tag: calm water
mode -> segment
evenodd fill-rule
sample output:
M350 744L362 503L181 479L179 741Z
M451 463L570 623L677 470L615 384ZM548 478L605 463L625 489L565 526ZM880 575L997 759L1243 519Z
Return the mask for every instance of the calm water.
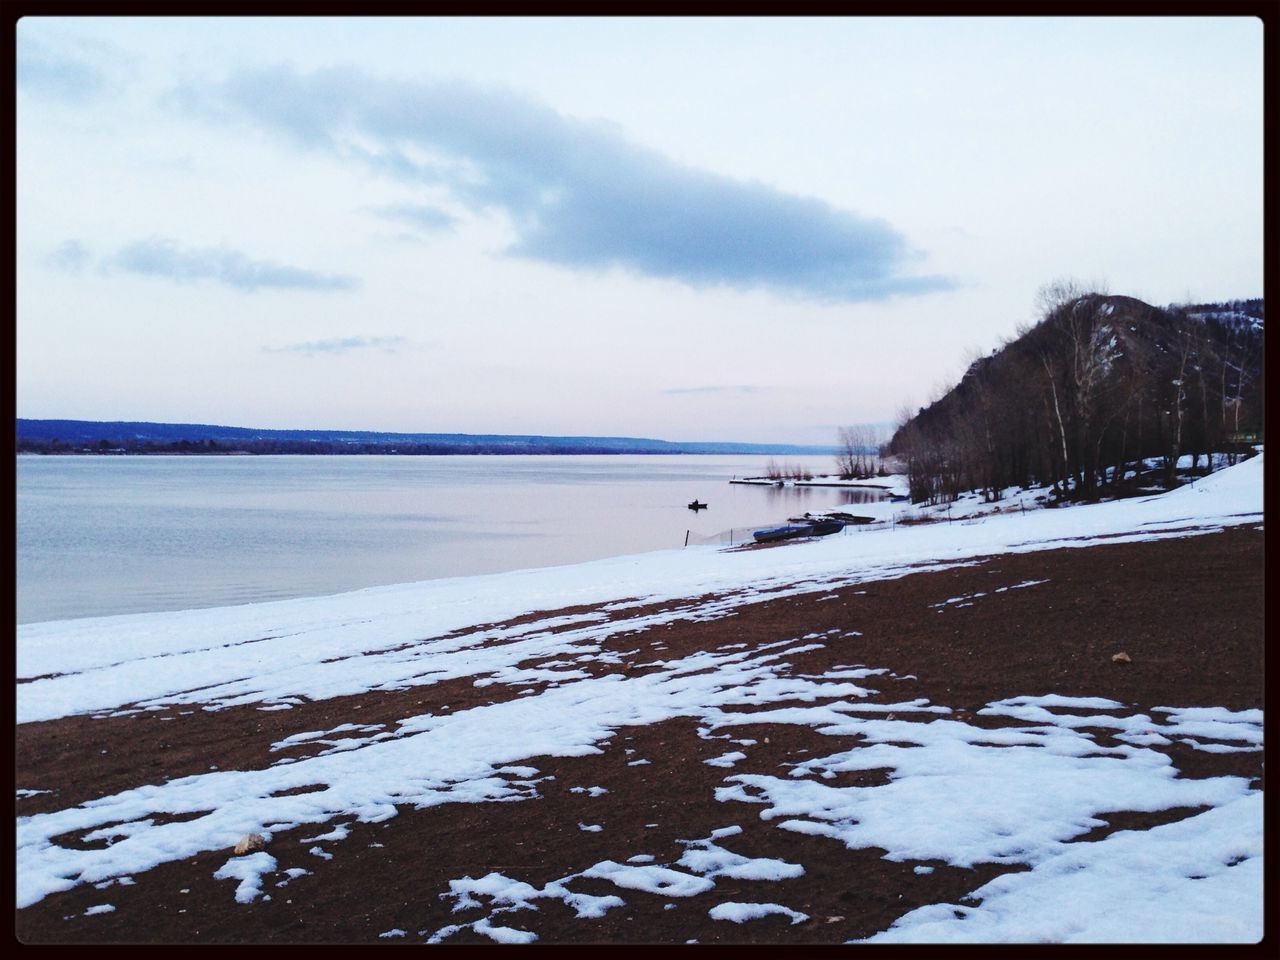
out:
M17 622L233 604L340 592L369 586L561 564L682 546L687 530L706 536L727 528L768 525L803 512L877 499L873 492L835 489L784 489L731 485L730 478L762 474L766 457L686 456L17 457ZM831 457L785 458L826 474L834 467ZM695 497L710 507L696 514L685 507Z

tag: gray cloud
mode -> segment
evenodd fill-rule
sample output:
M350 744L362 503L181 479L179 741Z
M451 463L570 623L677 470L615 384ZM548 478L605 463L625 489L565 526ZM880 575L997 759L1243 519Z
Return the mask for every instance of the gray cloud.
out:
M305 342L276 347L263 347L266 352L293 352L311 355L318 354L339 354L362 349L379 349L384 352L395 353L400 346L406 342L403 336L386 336L382 337L358 337L336 338Z
M105 77L101 70L83 60L56 53L43 44L26 36L27 31L19 29L16 47L16 82L19 89L71 101L84 100L100 92L105 84Z
M80 273L88 264L91 259L91 255L87 247L77 239L67 239L47 256L47 262L58 269L71 273Z
M757 385L707 385L691 387L665 389L661 392L668 395L691 394L724 393L733 393L754 394L764 392L770 388Z
M457 218L451 214L432 206L402 203L382 206L372 208L372 212L385 219L407 223L427 232L434 232L449 228L457 222Z
M205 91L183 90L176 99L191 109L226 118L243 117L306 148L327 151L409 181L447 185L456 199L474 210L497 209L507 213L518 235L508 254L580 269L602 270L614 266L691 285L756 288L830 301L876 300L952 288L955 282L943 276L913 276L907 271L922 258L888 222L833 207L824 201L683 166L657 152L629 142L610 123L578 121L507 92L488 90L461 82L423 83L380 79L350 67L303 74L283 68L238 73L221 86Z
M238 251L224 248L180 249L173 240L165 238L151 238L130 244L103 262L107 267L145 276L158 277L184 282L211 280L242 291L253 292L264 289L298 289L318 291L335 291L350 290L359 286L358 279L346 275L321 273L301 268L253 259Z

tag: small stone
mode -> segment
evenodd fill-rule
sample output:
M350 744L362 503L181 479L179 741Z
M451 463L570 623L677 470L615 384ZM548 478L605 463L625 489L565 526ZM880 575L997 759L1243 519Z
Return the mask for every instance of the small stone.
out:
M1124 652L1115 653L1111 658L1113 662L1122 662L1127 663L1132 662L1130 656Z
M266 844L265 837L255 833L250 833L242 837L235 845L234 852L237 855L243 855L256 850L263 849Z

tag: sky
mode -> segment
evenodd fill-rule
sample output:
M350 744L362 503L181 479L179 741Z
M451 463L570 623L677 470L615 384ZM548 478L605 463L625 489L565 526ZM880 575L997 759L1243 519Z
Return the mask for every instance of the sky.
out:
M831 444L843 424L894 422L954 385L968 363L1035 321L1036 290L1061 277L1161 304L1263 295L1263 23L1253 18L177 18L25 18L16 24L16 405L18 417L209 423L269 428L641 436L665 439Z

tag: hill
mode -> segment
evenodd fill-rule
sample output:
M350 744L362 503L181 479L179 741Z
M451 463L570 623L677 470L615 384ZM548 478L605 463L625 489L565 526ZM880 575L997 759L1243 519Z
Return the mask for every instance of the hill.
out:
M261 429L218 425L25 419L16 420L17 452L46 453L127 453L382 454L737 454L830 455L835 448L826 446L716 442L675 442L644 438L443 433L392 433L357 431Z
M1156 459L1162 484L1172 486L1178 458L1190 454L1193 468L1212 451L1242 451L1262 437L1263 300L1158 307L1130 297L1078 292L1060 287L1046 294L1041 320L991 354L974 360L956 387L900 425L888 447L907 463L914 501L953 499L963 490L983 490L994 500L1006 486L1053 484L1061 497L1088 499L1134 491Z

